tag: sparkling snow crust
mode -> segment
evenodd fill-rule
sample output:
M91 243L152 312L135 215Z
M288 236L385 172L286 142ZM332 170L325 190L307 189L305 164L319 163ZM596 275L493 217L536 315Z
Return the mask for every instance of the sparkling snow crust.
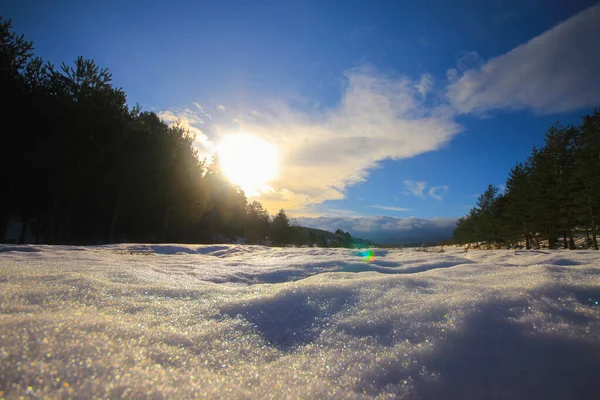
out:
M448 248L442 254L409 250L376 250L373 262L366 261L358 251L345 249L300 249L234 245L126 245L102 246L0 246L0 398L131 398L174 399L200 397L215 398L265 398L550 399L593 399L600 394L600 253L596 251L470 251Z

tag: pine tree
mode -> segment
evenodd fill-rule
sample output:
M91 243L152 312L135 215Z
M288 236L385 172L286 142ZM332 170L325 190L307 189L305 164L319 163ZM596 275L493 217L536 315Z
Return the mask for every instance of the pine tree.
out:
M593 115L585 116L581 125L565 127L559 124L552 126L545 135L544 144L540 149L534 148L525 163L519 163L510 171L506 183L506 192L499 196L491 185L478 200L477 207L473 208L468 215L458 220L454 235L454 242L464 243L482 240L508 244L525 239L525 245L528 249L534 246L540 247L538 236L548 240L549 248L555 248L560 234L564 248L575 249L574 233L576 229L584 228L588 236L591 229L590 244L597 249L597 216L600 211L600 120L600 112L596 109Z
M506 190L505 197L507 204L507 208L505 218L508 236L517 240L524 239L526 248L531 249L532 209L533 201L530 194L530 183L529 168L522 163L518 163L509 173L506 183Z
M255 200L247 205L246 226L246 231L245 236L249 243L259 243L265 241L267 236L269 235L270 225L270 218L267 210L262 205L260 202Z
M493 185L489 185L487 189L477 200L477 209L479 210L477 220L475 227L477 237L487 242L488 246L492 243L496 243L498 240L498 231L496 215L497 211L495 206L498 192L498 188Z
M575 180L579 184L580 190L577 196L575 196L579 221L589 227L591 231L591 244L598 251L598 243L597 239L598 229L598 216L600 213L600 110L596 109L592 115L585 116L580 127L578 136L576 137L575 164Z
M271 239L273 244L277 246L284 246L291 243L292 239L292 227L289 219L287 215L282 208L275 217L274 215L271 225Z

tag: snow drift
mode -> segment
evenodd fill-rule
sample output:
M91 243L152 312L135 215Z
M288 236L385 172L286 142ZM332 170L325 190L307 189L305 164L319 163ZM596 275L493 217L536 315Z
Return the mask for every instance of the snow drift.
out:
M36 396L40 398L186 398L198 396L212 398L446 398L467 399L496 398L529 399L593 398L600 390L597 373L600 369L600 253L592 251L490 251L427 253L411 250L375 250L375 259L369 263L356 251L344 249L286 249L232 245L208 246L139 244L90 247L46 246L0 246L0 397Z

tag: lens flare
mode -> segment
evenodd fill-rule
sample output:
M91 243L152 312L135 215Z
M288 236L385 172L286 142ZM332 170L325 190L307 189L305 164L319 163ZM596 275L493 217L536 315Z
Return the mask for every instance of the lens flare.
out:
M365 250L358 252L358 255L363 258L364 261L369 262L373 262L375 258L375 255L373 250L372 249L369 249Z

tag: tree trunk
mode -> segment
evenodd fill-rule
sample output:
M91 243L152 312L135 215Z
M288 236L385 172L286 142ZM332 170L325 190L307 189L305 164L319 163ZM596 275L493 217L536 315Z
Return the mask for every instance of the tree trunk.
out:
M14 202L13 199L14 183L14 179L9 179L8 185L3 189L3 201L0 205L1 208L0 213L0 243L2 243L5 239L11 214L12 207Z
M58 216L60 201L60 195L56 194L53 196L53 200L49 215L49 220L45 228L45 239L48 244L56 244L56 241L58 229Z
M597 238L596 227L593 212L590 206L590 218L592 235L593 245L595 250L598 250L598 243Z
M59 232L60 232L59 239L60 240L64 243L71 244L69 243L71 236L71 229L72 213L73 215L72 208L72 201L70 201L66 204L68 204L67 214L65 219L64 224Z
M569 232L569 249L571 250L575 250L576 248L573 235L573 231Z
M165 202L163 214L162 228L162 232L160 236L160 241L164 243L168 242L169 237L168 233L169 227L169 207Z
M541 249L541 247L539 241L537 237L537 233L534 237L536 243L536 247L537 249Z
M525 234L526 248L527 250L531 249L530 236L529 234Z
M25 240L26 233L27 229L27 220L26 218L22 218L21 221L22 226L21 227L21 231L18 243L20 244L24 244Z
M115 232L119 217L122 197L123 191L122 178L120 175L119 180L119 185L112 219L110 225L108 239L109 243L115 243Z
M35 244L40 244L41 242L41 237L43 229L43 222L44 224L43 216L40 211L39 213L38 211L38 215L32 226L32 233L34 236L35 240Z
M76 185L78 178L82 175L83 163L83 155L79 153L77 160L76 167L73 173L69 178L69 184L67 190L67 195L66 200L67 208L66 206L67 214L64 223L62 235L62 242L68 242L71 240L71 236L73 215L73 207L74 199L77 195L77 200L80 201L79 195L80 193Z
M552 226L549 228L548 235L548 248L551 249L555 249L557 240L556 230L554 226Z
M566 249L568 248L567 233L566 231L563 231L563 248Z
M0 243L2 243L5 239L8 226L8 217L5 215L7 214L3 212L0 216Z

